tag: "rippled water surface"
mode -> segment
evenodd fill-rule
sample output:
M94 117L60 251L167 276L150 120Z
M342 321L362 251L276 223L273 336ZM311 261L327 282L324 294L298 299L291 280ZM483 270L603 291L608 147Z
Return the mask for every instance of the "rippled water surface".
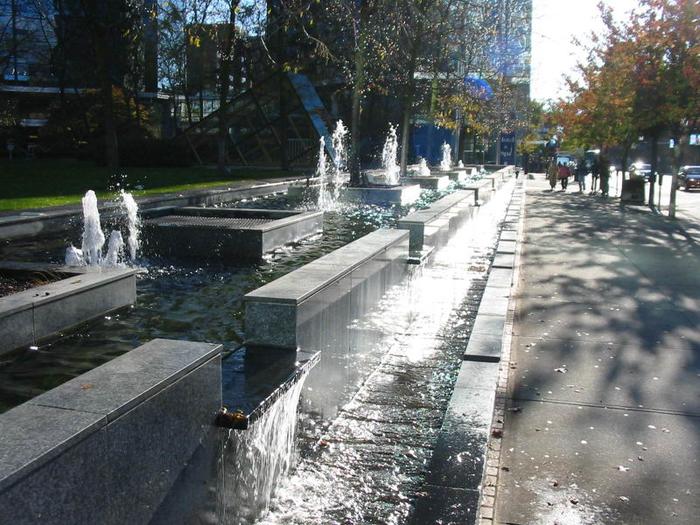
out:
M389 207L349 205L325 214L323 233L277 251L260 264L223 265L211 264L204 266L156 258L137 261L146 271L137 280L137 304L86 324L56 341L0 358L0 412L25 401L154 338L169 338L222 343L229 349L239 346L244 338L242 326L242 298L244 294L356 239L380 227L393 227L398 218L413 210L426 206L444 194L432 191L424 191L419 202L410 207ZM80 230L77 224L73 231L44 239L12 241L0 244L0 259L45 262L61 262L66 245L79 242ZM284 195L239 201L231 206L282 209L296 207ZM110 224L102 224L105 231L110 229Z

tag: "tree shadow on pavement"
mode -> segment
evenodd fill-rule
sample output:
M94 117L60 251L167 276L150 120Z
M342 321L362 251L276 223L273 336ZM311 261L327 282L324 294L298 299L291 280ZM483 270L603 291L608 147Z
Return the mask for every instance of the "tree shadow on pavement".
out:
M689 483L693 495L698 487L697 460L700 425L700 398L697 387L700 365L700 243L676 223L642 209L628 208L600 197L535 189L529 191L511 359L510 392L513 406L522 405L522 412L509 416L511 430L517 434L503 443L534 457L547 446L567 456L538 471L540 476L561 471L579 474L581 487L589 481L603 492L590 498L608 508L610 522L634 522L655 523L654 519L668 519L679 483ZM633 473L623 478L614 473L617 464L626 465L634 459ZM665 503L647 497L656 490L669 496ZM609 489L614 482L626 485L627 496ZM510 466L521 481L533 471L521 471L515 463ZM653 443L654 451L642 452L638 443ZM505 461L518 462L517 451L505 455ZM635 498L637 506L631 509L623 497ZM540 432L548 423L565 427ZM514 509L527 508L514 500L508 504ZM636 458L653 454L646 464ZM517 482L506 490L523 490Z

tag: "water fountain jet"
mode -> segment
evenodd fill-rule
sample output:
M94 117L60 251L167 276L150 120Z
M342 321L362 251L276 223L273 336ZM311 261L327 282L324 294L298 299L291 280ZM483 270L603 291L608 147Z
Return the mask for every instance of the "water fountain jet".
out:
M440 164L440 171L450 171L452 167L451 150L451 146L444 141L441 148L442 150L442 158Z
M82 200L83 216L83 231L81 248L79 249L72 245L67 248L65 253L64 262L68 266L116 267L121 265L121 261L124 257L124 241L121 232L117 230L111 231L106 254L102 254L106 239L102 229L96 194L93 190L88 190ZM138 216L138 206L132 195L124 190L120 190L121 208L125 212L127 220L129 254L132 261L135 259L139 245L140 225L140 220Z

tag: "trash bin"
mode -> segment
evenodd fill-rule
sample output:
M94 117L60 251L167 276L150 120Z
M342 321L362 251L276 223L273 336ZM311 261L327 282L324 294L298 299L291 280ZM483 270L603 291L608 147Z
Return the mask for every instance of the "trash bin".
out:
M641 177L633 177L622 182L621 196L620 198L622 203L644 205L645 203L645 180Z

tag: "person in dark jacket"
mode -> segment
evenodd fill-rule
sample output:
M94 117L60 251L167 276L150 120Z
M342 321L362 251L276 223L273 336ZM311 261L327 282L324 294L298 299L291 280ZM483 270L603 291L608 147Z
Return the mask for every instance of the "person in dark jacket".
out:
M558 177L560 181L563 192L567 190L568 184L568 180L571 175L571 171L568 165L563 163L558 163Z
M579 186L579 192L582 193L586 190L586 179L588 172L585 162L579 162L576 167L575 174L575 179Z

